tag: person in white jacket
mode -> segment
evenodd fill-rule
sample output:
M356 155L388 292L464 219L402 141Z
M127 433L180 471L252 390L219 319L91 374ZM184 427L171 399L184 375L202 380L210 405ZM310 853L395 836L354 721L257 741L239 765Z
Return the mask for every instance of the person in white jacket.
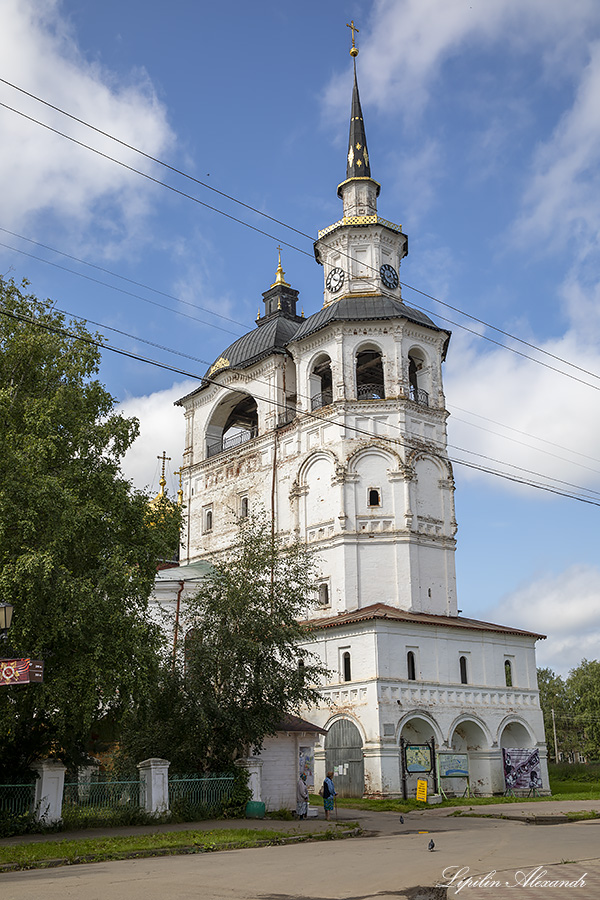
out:
M298 819L305 819L307 816L308 808L309 792L306 783L306 774L302 773L298 779L297 788L297 800L296 811Z

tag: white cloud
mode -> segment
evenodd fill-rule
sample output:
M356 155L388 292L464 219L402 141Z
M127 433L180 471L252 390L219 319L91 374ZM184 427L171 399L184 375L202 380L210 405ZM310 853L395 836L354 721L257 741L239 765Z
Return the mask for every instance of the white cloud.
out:
M456 447L465 447L496 460L504 460L539 474L545 481L547 476L600 490L600 416L597 411L600 398L598 391L506 351L477 352L475 342L458 334L448 361L445 376L445 392L452 415L449 422L449 441ZM565 359L573 360L590 371L600 372L600 352L572 331L559 339L543 344L543 348ZM474 458L475 462L497 468L507 468L486 460ZM573 373L599 386L600 382L579 373ZM547 364L562 368L558 362L546 358ZM476 478L481 476L466 470L466 477ZM525 472L515 472L524 478L531 477ZM493 423L510 425L510 430ZM519 348L525 352L535 354L527 348ZM450 454L458 455L452 448Z
M600 41L589 47L589 62L583 70L572 107L565 112L550 139L537 149L533 162L531 180L523 199L523 210L518 220L514 233L515 240L538 241L544 237L544 251L560 249L569 240L574 241L577 256L581 261L592 251L600 251L600 210L597 200L600 183L600 108L598 102L600 87Z
M131 397L119 404L117 409L128 417L135 416L140 420L140 435L126 455L123 462L123 470L126 477L131 480L138 489L147 489L156 494L159 488L160 465L157 459L165 450L167 457L171 458L167 471L169 476L167 487L170 497L175 495L178 485L172 477L172 473L180 468L184 451L185 425L182 407L173 406L176 401L197 387L198 382L187 381L174 384L171 388L143 396Z
M0 6L0 55L3 75L14 84L111 134L156 156L162 154L172 140L164 109L157 98L145 72L131 72L128 84L117 84L115 77L98 63L86 60L77 46L76 38L63 14L59 0L4 0ZM2 185L2 223L9 228L20 228L41 213L51 213L62 223L69 221L75 230L89 224L102 224L113 232L115 240L134 227L147 210L149 193L154 189L139 177L87 150L83 149L6 109L0 107L0 181ZM0 84L0 98L2 102L125 162L149 172L151 167L137 155L27 97L4 84Z
M600 658L600 568L589 565L574 565L561 573L549 575L522 586L502 600L498 606L489 613L490 620L502 623L508 622L513 626L547 635L547 640L537 643L537 664L541 667L548 666L563 677L584 658L595 659Z

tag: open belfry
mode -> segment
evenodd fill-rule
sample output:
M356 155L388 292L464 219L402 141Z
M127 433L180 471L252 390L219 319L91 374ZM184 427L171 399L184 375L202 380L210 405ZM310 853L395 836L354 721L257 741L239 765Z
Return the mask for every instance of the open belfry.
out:
M378 215L379 183L373 178L356 72L356 48L352 23L353 88L345 177L336 189L342 204L341 218L319 232L313 249L324 276L323 303L307 318L298 308L299 291L287 281L280 256L274 280L265 292L255 328L224 349L198 388L177 402L184 410L187 428L182 471L183 500L187 513L178 574L192 586L210 561L233 542L237 519L260 507L272 515L279 534L301 538L315 552L319 570L319 592L310 650L319 656L332 674L322 689L323 703L301 714L327 731L315 756L315 782L335 767L337 793L358 796L365 792L414 793L414 780L402 772L401 747L434 741L436 750L467 754L471 791L487 793L504 791L502 748L538 749L543 791L548 789L544 730L536 679L535 641L544 636L459 615L454 558L457 528L452 467L448 457L442 366L449 348L450 333L403 302L399 272L409 244L402 227ZM318 305L307 297L305 308Z

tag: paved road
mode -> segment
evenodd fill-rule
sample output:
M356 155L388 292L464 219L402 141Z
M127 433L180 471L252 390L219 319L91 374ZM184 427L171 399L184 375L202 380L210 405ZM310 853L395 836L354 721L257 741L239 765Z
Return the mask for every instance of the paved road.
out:
M448 890L447 896L480 900L521 900L576 897L591 900L600 899L600 820L542 826L516 821L448 817L447 811L427 810L424 814L406 814L401 825L398 814L343 811L343 818L360 820L363 827L374 835L329 843L316 843L198 855L103 863L0 875L0 896L5 900L137 900L293 900L389 900L416 895L407 889L441 883L462 868L461 878L496 872L490 879L502 886L461 887L457 878ZM539 882L549 880L582 879L586 883L577 887L544 887ZM426 849L432 836L436 845L432 853Z

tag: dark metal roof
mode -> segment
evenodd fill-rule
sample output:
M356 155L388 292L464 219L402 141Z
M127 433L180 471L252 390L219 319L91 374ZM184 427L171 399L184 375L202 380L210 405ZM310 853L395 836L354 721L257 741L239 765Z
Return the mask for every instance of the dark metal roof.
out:
M342 626L372 620L389 620L407 623L443 627L448 627L473 631L478 631L513 634L519 636L532 637L536 639L545 639L546 635L458 616L446 616L422 613L414 613L392 607L382 603L378 603L352 612L330 617L312 619L307 623L315 630Z
M307 721L297 716L290 714L285 714L283 718L277 727L277 731L289 732L312 733L327 734L326 730Z
M346 179L371 177L370 164L366 141L366 135L358 88L356 72L356 63L354 60L354 79L349 136Z
M255 329L238 339L222 352L219 359L206 371L205 378L223 369L241 369L246 368L263 358L273 353L284 352L286 344L292 339L301 321L290 319L284 313L271 316L268 321L262 321Z
M407 307L403 302L384 296L372 297L346 297L328 305L306 319L297 330L292 340L297 341L322 329L332 322L342 321L385 320L403 318L439 332L446 331L440 328L425 314Z

